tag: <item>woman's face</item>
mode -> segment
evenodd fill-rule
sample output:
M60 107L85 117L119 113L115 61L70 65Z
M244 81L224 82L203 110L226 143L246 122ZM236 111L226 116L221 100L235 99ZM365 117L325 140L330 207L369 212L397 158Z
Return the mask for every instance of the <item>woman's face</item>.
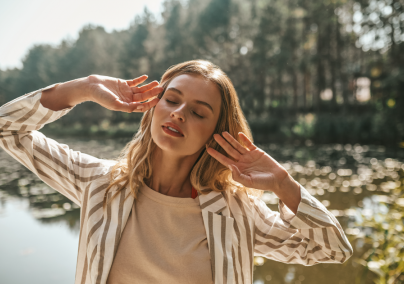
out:
M176 77L170 82L164 94L155 107L152 121L151 130L152 139L160 149L171 153L175 153L180 156L189 156L200 152L205 146L212 136L219 118L221 103L221 95L217 86L213 83L200 76L184 74ZM171 130L167 127L177 129L179 133Z

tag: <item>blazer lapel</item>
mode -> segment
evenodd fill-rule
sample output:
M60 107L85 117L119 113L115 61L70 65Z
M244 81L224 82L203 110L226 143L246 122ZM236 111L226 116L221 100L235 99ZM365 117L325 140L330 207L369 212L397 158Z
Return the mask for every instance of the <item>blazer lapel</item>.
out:
M214 283L217 284L233 283L234 274L232 252L232 239L234 218L229 217L229 209L226 200L221 192L211 191L207 194L203 195L199 194L199 200L206 232L211 260L211 264Z
M96 253L94 260L95 264L91 270L92 279L93 283L100 284L106 283L108 275L112 265L113 260L117 251L118 245L133 205L134 199L128 188L124 188L116 198L115 197L104 212L103 210L103 219L98 238ZM113 195L114 191L111 191L108 195L108 200Z

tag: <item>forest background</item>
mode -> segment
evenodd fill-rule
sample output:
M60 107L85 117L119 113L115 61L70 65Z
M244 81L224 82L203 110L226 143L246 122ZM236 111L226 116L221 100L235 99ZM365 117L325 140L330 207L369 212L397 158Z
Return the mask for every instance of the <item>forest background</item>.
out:
M101 26L84 26L77 40L64 40L57 46L43 44L33 46L23 60L23 67L0 71L0 105L24 94L58 82L62 82L94 74L130 79L143 74L149 74L149 80L159 80L166 69L173 65L187 60L198 59L210 60L224 70L234 83L244 112L248 120L256 142L353 143L368 143L404 147L404 1L394 0L371 1L327 0L318 1L302 0L233 0L187 1L169 0L164 2L162 17L158 20L146 8L142 15L136 17L128 29L109 33ZM142 114L113 112L90 102L75 106L71 114L43 128L45 133L59 136L124 137L132 136L136 131Z

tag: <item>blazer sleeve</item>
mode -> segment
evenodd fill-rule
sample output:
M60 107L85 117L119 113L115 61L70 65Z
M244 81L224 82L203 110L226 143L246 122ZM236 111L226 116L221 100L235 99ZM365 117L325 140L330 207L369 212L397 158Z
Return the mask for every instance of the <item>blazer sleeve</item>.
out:
M64 109L59 111L53 111L42 106L40 102L42 91L57 86L55 84L40 90L24 95L13 100L0 107L0 146L10 155L39 177L43 181L50 186L61 193L78 205L81 206L83 192L91 182L106 174L113 161L104 160L70 149L66 144L60 144L52 139L48 138L39 131L45 124L50 123L56 120L69 112L73 107Z
M315 198L300 184L301 200L296 215L279 199L279 212L272 211L260 198L253 198L253 213L255 225L254 250L254 255L286 263L303 264L301 265L310 266L319 263L344 263L353 253L353 249L336 217L326 209L324 205Z

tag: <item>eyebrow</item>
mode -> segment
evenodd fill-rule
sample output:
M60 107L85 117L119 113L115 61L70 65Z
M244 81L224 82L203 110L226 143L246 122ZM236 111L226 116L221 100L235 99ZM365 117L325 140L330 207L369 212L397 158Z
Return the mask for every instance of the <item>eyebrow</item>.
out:
M199 104L203 105L209 108L212 112L213 114L213 108L207 103L203 101L195 100L196 103ZM183 96L183 93L179 90L173 87L171 87L166 90L167 91L173 91Z

